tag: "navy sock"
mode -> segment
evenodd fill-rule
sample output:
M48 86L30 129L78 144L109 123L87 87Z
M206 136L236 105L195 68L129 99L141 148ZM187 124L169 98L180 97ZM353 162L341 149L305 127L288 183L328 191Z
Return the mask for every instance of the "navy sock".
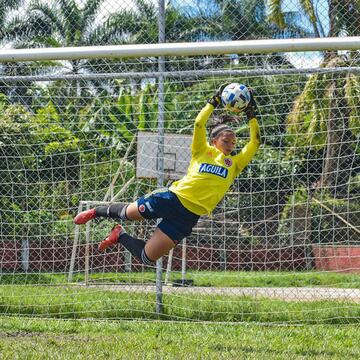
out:
M119 243L121 243L131 254L137 258L143 263L146 265L154 265L154 263L151 259L150 260L146 254L144 247L145 247L145 242L141 240L135 238L126 233L122 233L119 237Z
M128 205L124 204L111 204L113 205L97 207L95 210L96 212L96 217L106 217L111 218L115 220L129 220L126 216L126 209Z

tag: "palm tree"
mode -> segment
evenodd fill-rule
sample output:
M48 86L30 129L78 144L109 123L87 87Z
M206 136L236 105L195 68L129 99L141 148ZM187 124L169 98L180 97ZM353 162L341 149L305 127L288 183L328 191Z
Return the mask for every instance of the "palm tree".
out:
M359 127L359 100L360 82L358 76L346 72L340 73L328 73L324 72L310 76L302 92L294 102L293 109L288 118L288 133L292 136L291 146L298 150L295 156L303 159L303 168L298 171L300 183L297 187L301 188L305 181L307 188L306 206L293 204L295 213L299 208L300 214L294 215L305 219L305 228L298 229L298 233L303 233L306 239L300 239L301 243L313 241L309 237L312 232L312 213L314 209L311 200L317 189L325 189L334 197L348 199L349 181L356 168L356 132ZM314 36L318 37L348 35L357 35L360 27L360 2L356 0L329 0L321 3L323 9L327 4L329 26L327 33L317 10L317 3L313 0L300 0L299 19L306 19L311 24ZM332 67L347 67L358 62L356 53L349 53L345 56L341 56L334 52L324 52L321 66L325 68ZM283 29L287 28L286 17L282 9L283 0L269 0L269 20ZM324 219L321 223L315 226L321 230L332 229L328 238L334 241L338 235L331 222ZM303 149L308 149L308 153L304 159ZM350 199L344 201L348 210ZM303 172L307 173L304 179ZM348 235L343 234L345 239Z
M235 1L221 0L216 0L221 14L217 24L220 26L220 33L224 34L227 39L236 40L263 38L297 37L307 35L308 31L297 24L295 14L291 12L287 14L287 30L285 33L280 25L269 22L267 15L268 9L264 0L239 0Z
M128 30L136 27L136 17L130 12L125 10L111 14L103 23L97 23L100 9L105 0L87 0L81 8L75 0L58 0L47 3L37 0L31 0L26 18L16 17L11 24L16 47L63 47L120 44L128 41ZM66 74L83 74L103 71L104 67L110 70L123 71L120 64L108 60L71 60L64 62L57 62L56 65ZM68 83L60 92L65 92L66 98L80 98L85 99L95 92L112 90L108 82L95 81L89 82L79 80L73 82L70 88ZM58 91L59 84L53 84ZM143 0L138 0L141 4ZM53 67L50 72L54 71Z
M24 0L0 0L0 43L3 44L8 41L13 40L12 23L10 18L9 20L9 13L14 10L18 9L24 2ZM8 75L14 70L14 66L5 63L1 65L1 73L4 75ZM9 95L11 89L6 83L0 82L0 92Z
M87 0L83 7L78 7L76 0L58 0L47 3L37 0L32 0L29 5L27 15L25 19L17 18L14 20L13 25L19 40L29 47L57 47L86 46L104 44L114 44L120 41L124 31L123 22L124 18L122 13L113 13L104 23L96 24L96 20L101 6L105 0ZM82 67L81 61L76 61L71 64L71 71L76 74Z
M268 19L270 23L276 24L279 28L284 30L289 28L289 15L294 13L288 12L283 11L284 0L268 0ZM316 10L313 0L300 0L301 8L296 19L301 20L301 10L303 11L304 15L311 25L314 33L316 37L325 36L324 27L323 29L322 23L319 18L319 15Z
M326 33L317 8L319 5L319 1L309 0L300 0L299 2L301 7L298 12L298 18L300 21L302 16L312 25L313 33L316 37L335 36L339 36L339 34L344 34L350 36L355 36L359 34L360 8L359 0L328 0L321 2L321 6L323 9L328 8L329 28L328 33ZM269 21L284 29L288 27L287 17L289 13L283 11L284 0L268 0L269 16L268 14Z
M359 77L351 73L325 73L313 74L307 82L303 91L296 100L292 111L288 117L288 133L295 136L294 142L300 149L309 146L319 152L325 153L322 168L321 178L312 180L317 182L317 186L326 186L333 194L345 196L349 179L352 174L352 169L356 154L355 147L359 118L359 101L360 81ZM334 57L323 67L348 67L351 63L347 57Z
M286 35L282 29L275 25L268 22L266 4L264 0L198 0L196 3L189 5L184 9L173 6L167 8L167 17L169 25L167 23L167 37L169 33L170 40L178 38L178 41L204 41L244 40L262 38L277 38L285 36L303 36L308 34L307 30L297 26L295 16L289 15L288 20L289 24ZM288 66L292 66L283 55L276 54L266 57L255 57L251 58L251 65L263 66L271 64L285 64ZM217 67L222 68L229 64L229 57L218 57L211 62L207 61L202 64L199 62L197 68L202 68ZM243 64L248 65L250 57L239 54L236 59ZM171 9L177 11L178 19L171 13ZM176 26L171 27L171 22L176 23Z
M24 3L24 0L0 0L0 27L1 25L0 34L0 40L1 42L7 39L7 36L9 29L8 25L9 23L7 19L8 15L9 12L18 8Z
M353 101L359 97L355 95L358 90L359 79L354 75L318 74L310 77L302 93L295 102L293 111L289 118L289 132L302 131L313 144L315 132L320 129L326 135L325 139L320 140L319 146L325 148L325 154L321 178L317 183L335 190L337 179L341 178L343 185L349 180L350 172L345 170L344 164L340 159L347 154L347 159L353 159L355 150L345 144L351 134L348 128L352 121L352 115L359 103L354 107ZM329 36L333 37L345 34L350 36L357 35L360 29L360 2L356 0L339 1L335 0L328 0L329 22L329 31L326 35L313 0L300 0L301 8L304 15L312 25L314 36ZM346 67L354 63L353 53L349 53L346 58L340 56L335 52L325 52L322 67ZM286 28L285 15L281 9L282 0L269 0L269 20L282 28ZM334 169L338 169L338 175Z
M318 11L319 1L311 0L300 0L300 8L297 15L298 22L309 22L313 30L313 35L316 37L336 37L341 35L352 36L356 36L359 34L360 26L360 4L358 0L327 0L321 3L321 8L328 8L328 17L329 25L327 33ZM268 18L270 22L278 26L282 29L289 29L288 17L289 13L283 11L284 0L268 0L268 5L269 11ZM328 61L337 54L331 52L325 52L324 60Z

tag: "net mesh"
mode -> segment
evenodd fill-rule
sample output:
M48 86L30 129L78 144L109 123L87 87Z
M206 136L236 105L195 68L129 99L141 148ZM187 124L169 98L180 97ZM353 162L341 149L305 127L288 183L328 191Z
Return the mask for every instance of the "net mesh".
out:
M15 316L106 319L150 319L272 323L337 322L346 323L358 320L360 252L359 247L360 220L359 101L359 51L349 52L298 52L255 55L233 54L220 56L168 57L165 62L165 73L158 74L158 58L144 56L137 59L92 59L0 63L0 315ZM253 88L259 106L262 146L252 161L240 175L212 215L202 217L191 235L168 256L163 257L164 282L169 285L193 285L189 287L163 286L163 308L160 314L155 311L155 271L133 258L120 246L103 253L97 251L97 243L107 236L114 223L106 220L95 220L86 227L75 228L72 219L80 210L113 201L130 202L158 187L156 177L136 177L139 152L136 133L154 133L155 149L157 145L159 91L158 84L160 74L165 80L165 136L191 136L195 117L220 84L231 82L245 83ZM166 42L175 42L341 36L355 36L359 33L360 11L358 1L314 1L306 3L271 1L169 1L166 6ZM158 43L158 5L150 1L30 1L0 1L1 45L3 49L147 43ZM148 222L123 224L130 234L148 240L157 224ZM235 125L239 150L249 138L246 120L241 116ZM171 146L179 153L185 152L185 142L179 141ZM172 183L169 174L165 174L165 185ZM165 155L165 163L173 161Z
M285 300L314 300L331 298L333 293L325 289L290 288L281 292L278 287L268 288L279 276L290 281L322 272L360 270L357 246L359 235L359 82L356 53L337 58L323 68L296 69L283 55L202 57L166 60L166 68L179 71L165 73L165 134L191 135L195 117L220 84L227 82L241 82L253 87L258 103L263 145L253 160L239 176L212 215L202 217L184 246L175 247L170 264L166 256L162 267L168 267L168 284L188 281L196 285L191 288L166 287L168 318L221 321L244 320L244 306L260 296ZM106 220L96 220L86 227L75 229L72 218L78 211L111 201L128 203L157 188L157 178L136 178L137 152L136 135L139 131L155 133L151 140L157 145L158 109L157 77L132 76L107 73L82 76L36 75L35 71L25 77L7 77L3 81L1 136L1 200L2 282L7 284L4 314L29 314L29 307L18 305L24 291L40 291L39 301L32 299L38 307L46 297L52 299L73 317L154 317L155 272L134 259L121 246L104 253L97 252L97 243L108 235L113 223ZM125 223L126 231L139 238L149 239L157 222ZM238 123L232 125L238 134L238 151L248 141L248 126L241 114ZM143 70L151 63L147 59L121 63L113 61L112 66ZM356 296L356 289L338 289L335 298L341 300ZM33 311L33 315L51 316L55 311L50 306ZM107 308L103 298L113 298L119 308L114 312ZM264 286L249 290L249 273ZM67 295L69 284L71 297L78 297L88 311L79 308ZM180 153L186 150L180 136L175 146ZM189 71L189 64L202 70L200 77L195 70ZM149 296L148 303L135 300L144 295ZM59 285L53 292L46 284ZM170 176L165 176L166 186L171 183ZM213 301L216 308L205 310ZM192 310L200 303L200 311Z

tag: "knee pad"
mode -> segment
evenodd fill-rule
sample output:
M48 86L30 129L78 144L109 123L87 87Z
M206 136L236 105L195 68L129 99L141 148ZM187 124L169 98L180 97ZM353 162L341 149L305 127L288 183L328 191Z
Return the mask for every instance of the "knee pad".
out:
M106 217L111 218L115 220L128 220L126 216L126 209L128 205L126 204L113 204L108 206L104 206L96 208L96 216L101 217Z

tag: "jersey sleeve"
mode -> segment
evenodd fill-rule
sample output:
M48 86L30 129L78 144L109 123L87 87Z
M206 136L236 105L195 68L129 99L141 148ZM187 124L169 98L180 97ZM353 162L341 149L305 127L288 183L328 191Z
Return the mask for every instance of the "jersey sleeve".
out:
M250 140L234 158L234 160L237 166L237 174L239 174L248 164L254 156L260 146L261 141L260 136L260 129L256 118L254 118L249 121L250 135Z
M203 151L207 148L206 129L206 124L209 118L213 111L214 106L208 103L200 112L195 119L195 123L193 135L191 147L192 154L199 153Z

